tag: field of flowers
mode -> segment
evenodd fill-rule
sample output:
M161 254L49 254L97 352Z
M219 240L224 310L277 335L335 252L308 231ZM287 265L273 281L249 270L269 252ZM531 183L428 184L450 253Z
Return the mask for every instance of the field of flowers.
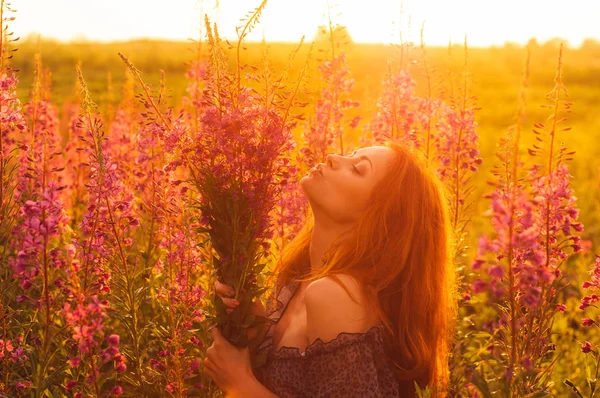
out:
M207 328L215 321L231 321L230 337L254 320L223 315L223 305L211 295L216 277L237 282L257 297L273 288L271 274L279 252L298 230L309 211L297 181L328 153L350 154L353 149L393 139L421 152L446 186L454 233L454 263L459 279L456 337L450 360L450 397L482 397L595 396L600 357L597 303L600 299L599 214L600 65L598 45L572 50L557 42L472 50L466 43L445 49L410 43L394 46L364 46L344 42L343 28L332 28L321 43L290 45L243 44L244 32L258 22L259 12L247 19L237 44L219 39L217 28L207 21L203 40L193 44L149 42L110 44L19 43L5 34L0 53L0 397L175 396L221 396L204 372L202 362L211 343ZM252 264L248 279L223 264ZM2 5L2 31L10 26L11 10Z

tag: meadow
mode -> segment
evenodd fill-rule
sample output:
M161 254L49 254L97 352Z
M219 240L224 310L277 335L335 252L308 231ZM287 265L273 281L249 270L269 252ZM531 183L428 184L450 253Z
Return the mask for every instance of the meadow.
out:
M3 117L3 187L15 196L2 202L0 253L0 320L0 396L141 396L217 396L198 362L208 345L207 320L220 309L209 293L213 282L213 249L208 245L197 199L200 184L186 183L195 169L181 170L185 153L200 153L200 133L192 116L208 109L194 83L214 91L213 70L236 72L235 48L216 42L189 43L144 40L118 43L65 43L30 39L9 44L18 50L1 67L17 69L15 86L4 77L2 112L21 112L24 116ZM340 151L338 140L347 148L378 141L371 133L376 120L391 132L384 99L397 94L411 108L399 117L416 114L419 105L435 98L443 115L473 115L474 119L460 121L470 133L465 150L452 146L458 130L438 124L435 158L440 170L449 170L442 144L473 166L453 195L474 205L453 207L459 238L454 261L461 278L456 346L450 365L451 396L577 396L568 383L577 386L582 397L596 394L600 338L595 297L583 299L589 293L600 293L600 264L591 276L600 239L600 43L588 42L580 48L562 48L559 41L477 49L460 42L445 48L421 46L419 40L401 45L372 45L344 42L322 40L312 43L245 43L241 60L245 73L257 73L258 79L244 78L241 84L259 90L268 70L285 73L285 89L300 88L292 101L287 90L282 98L290 101L294 122L289 122L291 138L296 143L296 178L319 160L319 150ZM561 143L574 154L551 170L525 173L525 168L540 162L527 150L540 143L533 131L544 131L564 116L569 116L550 135L555 156ZM510 220L536 234L523 235L530 247L514 247L498 238L497 247L481 245L482 237L505 231L505 201L524 205ZM532 210L509 182L496 179L491 171L512 156L519 157L524 181L520 191L543 199ZM323 101L334 80L321 67L334 59L345 74L343 98L360 103L356 107ZM283 228L267 239L272 256L296 230L302 218L289 216L277 218ZM473 265L481 256L507 251L522 263L487 268ZM326 105L343 113L341 138L316 115ZM521 130L518 151L504 158L497 156L501 143L518 123ZM288 196L280 191L277 204L305 214L296 189ZM554 260L567 258L561 275L547 279L550 289L541 283ZM400 141L425 132L417 120L395 136ZM385 82L391 75L414 82L414 91ZM528 258L528 250L549 253L545 265ZM55 224L37 235L32 231L45 216ZM556 241L576 235L574 252L566 250ZM508 273L517 279L510 294L499 294L497 288L509 284ZM552 97L564 84L568 92L568 108L559 112L567 97ZM512 340L525 354L516 358L506 343ZM225 61L212 56L216 44L224 48ZM88 265L97 290L86 289ZM531 301L521 301L541 285L542 294ZM327 141L309 134L321 128L332 141ZM489 199L489 193L510 191L513 196ZM19 254L30 242L37 242L27 255ZM519 306L519 319L504 315ZM566 162L572 180L557 166ZM151 90L145 93L136 71ZM549 174L558 177L544 189ZM25 106L23 112L13 103L16 98ZM514 371L513 377L504 377L507 366ZM441 178L450 185L452 172ZM536 222L527 226L526 213ZM267 281L258 271L260 285ZM541 343L529 348L527 340ZM87 336L82 327L93 329Z
M19 44L13 66L20 70L21 82L17 91L19 98L25 103L30 93L34 74L34 58L39 46L45 67L52 73L51 99L57 104L76 101L77 93L75 65L79 63L86 74L91 94L102 110L110 105L115 109L121 99L126 70L118 56L119 52L127 56L144 75L145 82L153 87L160 86L161 70L165 72L170 106L180 107L188 81L185 75L186 65L197 57L198 48L196 43L155 41L147 40L106 44L89 42L64 44L53 41L37 41L32 38ZM470 88L480 108L477 112L480 151L486 159L494 156L499 137L514 123L525 58L525 47L507 43L504 47L480 48L467 48L467 59L470 76ZM587 144L595 141L596 132L600 131L600 115L596 110L600 109L600 44L590 41L583 47L565 50L563 78L575 105L569 121L574 131L559 138L578 153L572 171L575 178L574 184L583 204L594 206L595 190L600 180L600 169L594 166L599 151ZM399 46L365 44L346 42L341 49L347 54L348 66L354 80L352 97L361 99L361 107L351 112L364 116L362 124L377 110L377 102L383 89L382 81L391 64L400 64ZM532 131L533 123L544 119L544 97L552 87L560 39L541 44L531 41L531 71L528 94L526 129ZM451 69L458 74L465 61L464 43L455 43L449 47L425 47L432 67L437 70L439 81L447 80ZM297 43L247 43L243 61L251 65L260 65L265 48L269 47L269 62L274 69L282 70ZM416 94L423 95L426 89L420 45L416 37L405 60L416 83ZM313 82L301 99L310 101L318 96L320 87L317 68L318 57L329 48L327 42L316 42L310 70ZM479 196L485 192L484 182L489 174L491 162L485 162L478 176ZM310 44L305 44L298 52L297 61L290 69L298 71L310 50ZM522 138L528 146L534 140L530 133ZM593 207L582 212L590 215L594 214ZM590 229L595 223L586 222ZM480 206L485 206L484 201L478 201ZM591 233L588 240L597 234Z

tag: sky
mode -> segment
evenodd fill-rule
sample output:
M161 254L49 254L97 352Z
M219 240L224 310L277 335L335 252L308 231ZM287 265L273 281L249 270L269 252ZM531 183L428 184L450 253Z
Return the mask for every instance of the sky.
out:
M429 45L447 45L449 41L462 44L466 34L469 46L502 45L506 42L524 44L532 37L542 42L559 37L575 48L586 38L600 39L600 27L597 21L600 14L600 0L446 0L269 0L260 22L246 39L250 41L257 40L298 42L303 35L311 42L319 26L327 22L328 2L333 22L346 26L354 42L385 43L400 43L400 30L405 41L420 42L420 31L424 22L424 42ZM10 22L10 30L20 37L34 35L66 41L83 39L97 41L119 41L138 38L157 38L177 40L199 39L204 13L217 23L221 36L234 41L237 37L235 27L243 24L239 21L261 2L254 0L11 0L12 8L17 10L15 21Z

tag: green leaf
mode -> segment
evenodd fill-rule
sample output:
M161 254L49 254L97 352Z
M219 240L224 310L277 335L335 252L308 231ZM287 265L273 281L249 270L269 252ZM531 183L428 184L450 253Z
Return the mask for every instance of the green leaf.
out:
M472 381L473 383L483 395L484 398L493 398L493 396L491 392L488 384L483 374L483 373L482 369L480 374L478 371L474 371Z
M575 393L578 396L582 398L583 398L583 396L576 386L568 379L565 379L563 382L564 384L569 386L571 387L571 391Z

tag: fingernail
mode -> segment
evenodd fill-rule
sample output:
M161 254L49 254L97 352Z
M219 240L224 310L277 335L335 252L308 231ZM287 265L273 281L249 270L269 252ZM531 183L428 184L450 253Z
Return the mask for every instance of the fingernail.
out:
M228 310L227 308L227 313L230 313L234 310L230 308Z
M229 294L233 296L234 294L235 296L235 290L234 289L230 289L229 292Z
M234 300L234 305L238 306L240 303L238 300Z

